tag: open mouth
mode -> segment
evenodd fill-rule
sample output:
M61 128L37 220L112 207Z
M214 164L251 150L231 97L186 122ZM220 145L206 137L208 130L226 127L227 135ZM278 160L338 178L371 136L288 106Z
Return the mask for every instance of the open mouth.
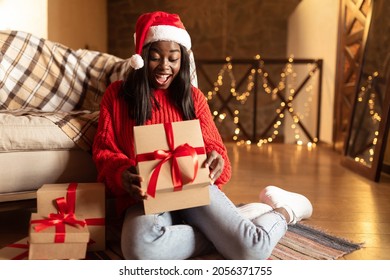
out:
M170 80L172 76L173 75L167 74L156 74L155 77L156 84L160 86L167 86L165 85L169 84Z

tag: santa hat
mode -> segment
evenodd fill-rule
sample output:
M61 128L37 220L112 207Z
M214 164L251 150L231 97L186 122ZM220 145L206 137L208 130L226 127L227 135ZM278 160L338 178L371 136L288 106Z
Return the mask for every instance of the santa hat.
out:
M144 62L141 56L142 49L146 44L158 41L171 41L183 45L187 50L191 50L191 39L182 22L177 14L171 14L159 11L155 12L147 13L140 16L137 21L136 26L136 31L134 34L135 50L135 54L130 57L130 65L136 70L141 68L144 66Z

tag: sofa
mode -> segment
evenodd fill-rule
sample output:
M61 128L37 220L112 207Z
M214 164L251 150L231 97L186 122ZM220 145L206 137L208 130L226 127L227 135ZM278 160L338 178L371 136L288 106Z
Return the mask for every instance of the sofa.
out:
M128 61L109 54L85 49L73 50L61 44L40 38L25 32L8 30L0 32L0 203L34 198L36 190L44 184L53 183L82 182L95 182L97 176L91 153L91 148L98 122L100 101L106 88L111 82L123 78L129 68Z

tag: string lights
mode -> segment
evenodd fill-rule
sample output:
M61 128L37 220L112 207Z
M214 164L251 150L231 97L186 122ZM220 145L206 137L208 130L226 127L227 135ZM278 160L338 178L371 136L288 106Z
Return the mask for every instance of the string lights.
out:
M224 85L224 77L228 76L230 80L230 86L229 93L238 103L236 107L233 111L233 132L232 140L239 145L253 143L248 139L244 139L239 126L240 120L240 116L239 105L245 105L254 89L255 83L255 75L258 75L259 79L262 83L263 90L266 94L271 95L271 99L275 100L279 97L283 96L283 93L286 89L287 98L280 98L281 102L275 110L277 117L272 126L272 134L264 138L258 139L257 146L262 146L263 144L272 143L276 138L282 134L280 130L285 123L286 113L286 109L292 118L291 128L294 133L295 143L302 146L304 142L301 138L300 134L299 123L306 117L310 115L310 110L313 97L313 87L310 83L305 89L307 99L304 103L304 115L294 111L293 102L296 96L296 87L295 85L297 74L294 69L294 60L293 55L289 57L288 61L281 72L279 81L274 88L271 85L269 74L264 67L264 61L262 61L260 55L256 55L254 59L259 60L259 68L251 68L247 77L245 90L241 93L236 89L236 79L234 74L230 56L226 58L226 62L219 71L215 82L213 90L209 91L206 98L210 101L218 94L223 94L221 89ZM213 114L220 122L224 121L227 116L225 112L218 112L216 109ZM315 147L318 140L315 137L313 142L307 142L308 147ZM313 76L314 71L310 70L308 75Z
M378 129L381 118L380 114L376 109L376 99L377 93L374 89L373 84L376 78L378 78L379 74L376 70L375 72L367 77L366 85L361 86L360 91L358 95L357 102L363 106L365 106L364 102L366 100L368 107L369 116L373 125L371 126L375 128L374 132L374 136L371 142L371 145L368 150L368 160L370 164L373 162L374 153L376 144L377 144L379 132ZM356 156L354 160L363 164L368 164L364 157Z

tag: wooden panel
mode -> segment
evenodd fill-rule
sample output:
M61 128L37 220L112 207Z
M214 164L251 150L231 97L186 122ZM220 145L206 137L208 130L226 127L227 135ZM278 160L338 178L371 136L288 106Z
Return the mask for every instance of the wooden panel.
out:
M372 5L372 0L342 0L340 5L338 53L336 75L336 89L334 114L334 131L333 140L335 150L341 153L344 151L344 144L346 137L348 127L344 124L348 123L352 112L352 107L355 89L357 81L358 73L360 69L369 23L367 17Z

